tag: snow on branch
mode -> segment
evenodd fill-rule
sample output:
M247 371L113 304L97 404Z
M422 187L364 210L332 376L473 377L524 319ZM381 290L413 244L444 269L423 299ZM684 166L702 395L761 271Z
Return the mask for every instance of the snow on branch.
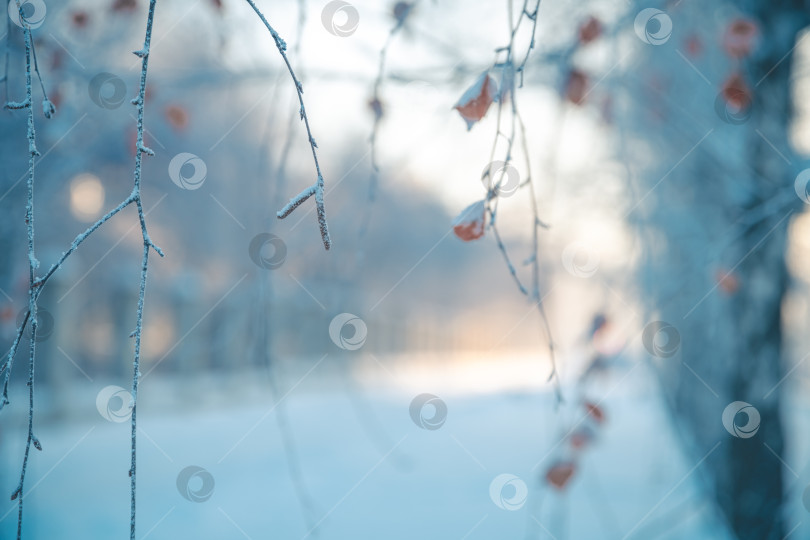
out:
M144 304L150 249L154 249L159 255L163 256L161 249L153 243L148 233L143 209L140 189L141 185L141 167L143 154L154 155L153 151L144 145L144 109L147 78L147 72L156 0L150 0L143 48L133 53L141 59L141 73L138 94L131 102L137 109L137 131L133 189L131 196L137 208L142 236L143 247L135 331L131 334L135 341L133 362L131 426L131 465L129 470L131 503L130 539L135 540L136 520L136 465L137 401L140 373L139 364L140 362Z
M316 186L314 185L307 188L289 201L282 209L278 211L278 217L281 219L285 218L310 197L316 194Z
M63 264L89 236L115 215L135 201L134 195L130 196L98 220L75 238L67 251L62 253L60 257L43 276L36 277L33 283L36 300L41 295L45 285ZM4 362L0 367L0 373L4 373L2 396L0 400L0 411L8 402L8 388L12 364L30 317L31 311L27 310Z
M15 0L20 14L25 40L26 68L26 95L23 101L8 101L4 107L14 110L28 110L29 169L28 174L28 195L26 211L29 269L29 306L4 363L0 367L0 372L3 376L3 388L0 409L8 403L8 387L14 359L27 325L31 328L29 355L29 417L28 436L19 484L10 497L13 501L19 499L17 535L18 540L22 539L23 496L25 475L31 446L42 451L42 445L33 432L35 351L37 323L37 301L44 287L53 275L87 238L125 208L134 203L137 208L143 243L143 253L135 331L131 334L135 339L135 351L133 363L131 434L131 467L129 471L131 490L131 508L130 539L135 539L136 435L136 416L135 405L137 397L143 313L149 250L153 249L162 257L164 252L151 240L147 231L141 196L141 163L143 154L154 155L153 151L144 145L143 137L144 129L143 125L147 67L156 0L150 0L144 45L135 55L142 59L142 65L139 92L132 102L137 108L137 136L133 188L129 196L77 236L45 274L37 277L36 272L40 265L34 250L34 199L33 195L35 160L39 153L36 148L36 139L33 106L32 72L37 74L43 94L43 113L49 119L56 110L47 97L38 68L30 27L24 19L20 0ZM7 75L2 78L7 82Z
M317 175L317 179L315 183L295 197L282 209L277 214L278 219L283 219L314 194L320 232L325 249L329 250L331 246L331 240L329 234L324 204L324 181L320 168L316 150L317 145L312 134L303 99L303 86L295 74L286 53L287 44L269 23L253 0L246 0L261 20L270 33L282 58L286 65L295 86L300 106L299 115L305 125L312 153Z
M27 385L29 389L28 430L19 483L11 496L11 500L19 499L18 508L17 539L22 540L22 528L24 483L27 470L31 447L42 450L41 443L34 434L33 422L34 410L34 382L36 347L37 315L37 292L34 284L36 272L39 265L35 255L34 214L34 187L36 158L40 155L36 147L36 136L34 120L32 80L33 58L33 40L30 27L25 19L23 10L20 0L15 0L24 34L25 52L25 78L26 98L21 102L8 102L6 108L27 110L27 133L29 158L27 178L27 199L25 215L29 268L28 308L31 331L29 343L29 369ZM6 372L6 384L11 370L11 357L4 368ZM4 382L4 391L1 406L8 402ZM15 341L15 349L19 344L21 335Z

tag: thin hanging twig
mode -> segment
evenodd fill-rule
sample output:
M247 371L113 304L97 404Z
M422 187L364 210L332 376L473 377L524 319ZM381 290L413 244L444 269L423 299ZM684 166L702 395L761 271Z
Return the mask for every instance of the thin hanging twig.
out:
M490 155L490 164L484 175L489 185L486 201L486 207L491 229L498 248L512 277L520 292L536 305L548 343L551 372L547 380L554 380L555 392L558 402L562 401L561 387L557 367L554 342L549 322L540 292L539 229L548 227L539 217L534 180L531 173L530 157L525 126L517 104L516 89L522 86L524 69L535 43L539 9L541 0L536 0L533 9L529 9L529 0L524 0L520 14L515 22L513 18L512 2L508 2L510 34L509 44L497 50L497 54L506 53L506 59L501 62L496 61L493 66L502 69L496 122L497 128ZM528 186L532 218L532 250L527 262L531 263L531 289L525 286L519 277L497 228L498 189L502 184L513 157L513 147L519 135L521 142L521 149L524 155L527 178L518 187ZM516 63L514 50L515 38L525 18L531 21L531 39L526 51L520 62ZM504 156L497 182L493 177L494 159L500 138L504 138L506 142ZM504 103L508 93L511 105L511 117L509 134L501 130ZM514 79L519 73L520 83L516 85Z
M273 327L271 314L274 307L273 275L268 273L267 278L259 281L259 299L258 308L255 318L260 336L258 340L258 355L268 371L270 388L276 412L275 417L281 440L288 472L299 504L306 529L311 530L317 526L317 511L316 504L304 479L302 460L295 441L293 429L287 417L286 406L279 391L280 369L272 355L272 341L270 333ZM286 168L290 155L293 139L293 127L296 114L293 108L288 118L285 140L280 153L279 162L275 169L276 183L274 187L274 202L285 188L286 178ZM296 39L292 49L293 53L297 58L303 39L303 34L306 23L306 9L305 0L298 0L298 15ZM280 82L283 73L279 73L276 83Z
M276 46L286 65L295 86L300 106L299 113L300 119L304 121L312 153L317 175L316 182L291 199L277 214L279 219L284 219L289 215L299 206L312 196L315 196L317 216L321 236L325 249L329 250L331 246L331 241L328 229L324 204L324 180L321 171L316 151L317 145L312 135L303 99L303 86L295 74L286 53L286 43L269 23L253 0L246 0L251 7L259 17L272 36Z
M388 50L394 38L402 29L406 21L413 11L418 2L414 2L406 5L400 13L395 12L396 22L390 30L382 47L379 52L378 67L378 72L373 84L371 100L369 104L374 115L374 119L369 140L369 145L371 168L368 191L368 199L358 232L357 263L358 268L362 263L364 252L364 241L369 228L373 206L376 199L377 187L379 183L379 168L377 141L379 133L380 123L384 115L383 103L381 99L381 91L385 76L385 72Z

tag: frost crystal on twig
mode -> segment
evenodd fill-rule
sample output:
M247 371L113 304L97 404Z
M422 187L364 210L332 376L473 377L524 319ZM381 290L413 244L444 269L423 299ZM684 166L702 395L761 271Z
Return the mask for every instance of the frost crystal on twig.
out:
M135 342L133 364L131 422L131 464L129 472L130 481L131 505L130 539L135 540L136 518L136 468L137 398L140 373L139 366L140 361L144 303L150 249L154 249L159 255L163 256L161 249L153 243L147 231L140 190L141 184L141 166L143 154L154 155L153 151L144 145L144 109L149 55L156 0L150 0L143 48L135 53L141 60L141 74L138 95L131 102L137 107L137 131L133 189L131 197L136 204L142 236L143 247L136 320L134 335Z
M278 219L283 219L287 216L310 197L315 194L316 210L320 233L325 249L329 250L331 246L331 240L329 234L324 204L324 181L320 168L316 150L317 145L312 134L303 99L303 87L294 72L286 53L287 44L275 30L258 8L253 0L246 0L251 7L259 17L270 33L282 58L286 65L295 86L300 106L299 113L305 125L309 142L311 148L317 175L317 179L315 183L295 197L283 208L277 214Z

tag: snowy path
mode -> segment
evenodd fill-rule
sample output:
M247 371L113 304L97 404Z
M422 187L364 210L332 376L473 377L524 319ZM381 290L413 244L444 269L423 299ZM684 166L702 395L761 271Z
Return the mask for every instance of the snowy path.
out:
M440 396L448 407L447 421L438 430L419 429L409 416L409 403L418 392L405 385L379 385L360 399L338 384L308 378L287 395L282 406L294 439L304 483L314 502L309 523L320 525L308 538L333 539L617 539L726 539L713 520L710 508L699 496L700 468L682 456L643 368L606 378L604 388L618 388L602 402L608 418L600 439L585 453L578 470L563 496L540 484L563 430L559 420L566 412L554 413L548 393L520 390L485 393L461 392L444 378L420 389ZM195 407L144 408L139 417L138 538L163 539L303 539L309 531L287 464L271 396L258 393L239 406L214 407L206 393L184 397L200 404ZM110 423L95 412L96 385L81 390L88 414L85 420L38 430L46 451L34 455L26 485L26 539L111 539L128 537L129 495L128 485L129 423ZM512 473L527 483L529 491L525 504L515 512L498 508L489 495L490 482L501 473ZM176 485L178 473L191 464L209 471L215 483L209 500L191 503L180 495ZM23 436L15 430L2 440L1 477L4 491L12 492ZM0 539L13 537L17 506L7 500L0 507ZM144 384L144 401L157 396L159 383ZM382 431L370 433L362 425L379 421ZM191 482L192 491L203 487L199 477ZM293 377L282 393L297 381Z

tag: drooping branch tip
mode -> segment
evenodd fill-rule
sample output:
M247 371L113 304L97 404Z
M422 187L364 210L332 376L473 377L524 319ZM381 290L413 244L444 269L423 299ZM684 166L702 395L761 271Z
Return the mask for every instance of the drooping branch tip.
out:
M307 188L289 201L282 209L277 212L277 216L279 219L283 219L290 215L295 209L316 193L316 185L312 185Z

